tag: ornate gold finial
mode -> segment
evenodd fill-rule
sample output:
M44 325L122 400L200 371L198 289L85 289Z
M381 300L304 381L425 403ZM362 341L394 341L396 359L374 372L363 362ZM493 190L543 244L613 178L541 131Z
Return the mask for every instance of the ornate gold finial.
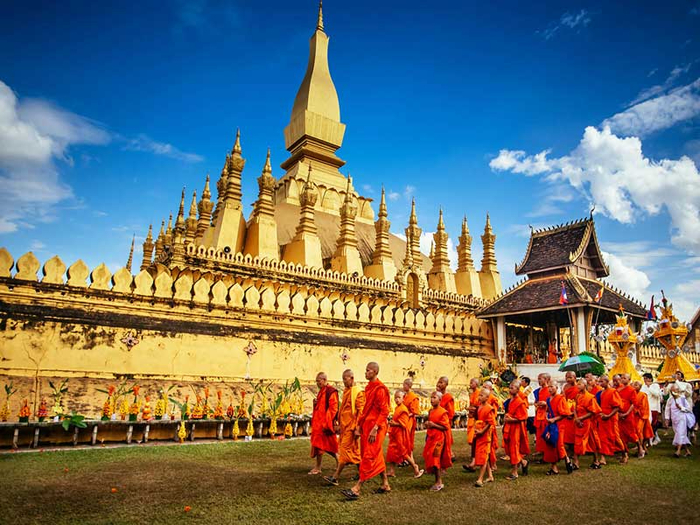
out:
M484 233L481 237L483 245L482 272L486 270L496 270L497 264L495 254L495 243L496 237L493 233L488 212L487 212L485 228L484 229Z
M187 218L195 218L196 220L197 212L197 193L194 189L192 199L189 211L189 217Z
M266 161L263 169L263 173L271 174L272 172L270 157L270 149L268 146Z
M304 185L301 193L299 198L301 206L307 206L313 208L315 205L318 198L318 193L316 189L316 186L312 180L312 168L313 167L309 166L307 180Z
M430 256L431 261L435 256L435 242L433 241L431 241Z
M382 185L382 191L378 216L383 218L387 218L388 216L387 206L386 203L385 189Z
M412 204L411 211L409 219L409 224L412 225L417 225L417 218L416 211L415 198L412 198Z
M210 175L211 174L207 173L204 190L203 189L202 197L204 200L208 200L211 198L210 183Z
M133 256L135 244L135 234L134 232L132 239L131 248L130 246L130 251L126 265L126 269L130 272L132 268ZM150 228L149 230L149 235L150 233Z
M469 232L466 214L463 218L462 229L462 235L467 235L470 233Z
M242 150L240 140L240 128L237 128L236 138L235 141L234 145L232 149L232 154L235 155L239 155L239 157L242 153Z
M149 267L151 263L153 254L154 246L152 231L152 224L150 224L146 239L143 244L143 254L142 263L140 269L143 270ZM127 269L131 270L131 266Z
M185 187L183 187L181 195L181 199L178 213L175 224L175 233L183 233L185 226L184 212L185 196Z
M485 231L491 232L492 230L490 220L490 216L488 212L487 213L486 220Z
M324 31L323 17L322 6L322 0L319 1L319 6L317 23L316 30Z
M474 269L473 261L471 253L471 247L472 239L468 227L466 214L463 219L462 230L457 249L458 255L458 271L465 272Z
M437 227L438 231L444 231L445 229L445 227L443 217L443 212L442 208L440 208L439 213L439 219Z

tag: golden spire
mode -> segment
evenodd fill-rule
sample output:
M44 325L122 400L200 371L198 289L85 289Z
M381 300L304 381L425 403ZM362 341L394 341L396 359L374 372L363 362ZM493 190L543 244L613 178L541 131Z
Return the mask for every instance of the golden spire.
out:
M234 145L231 154L227 158L225 170L227 177L225 191L225 200L228 202L240 203L242 198L241 181L241 175L245 165L245 160L242 156L242 150L240 140L240 130L238 128Z
M277 225L274 212L273 196L276 180L272 174L270 150L268 147L266 159L261 175L257 180L259 189L258 198L254 204L253 212L249 221L245 240L244 253L249 254L254 257L273 259L279 259L279 249L277 233Z
M210 176L208 172L207 174L205 184L205 186L202 194L202 198L207 200L211 198L210 183Z
M415 198L412 198L412 202L411 211L409 219L409 225L417 225L417 218L416 211Z
M154 246L152 232L152 223L149 227L147 236L143 244L143 256L142 263L140 269L143 270L149 267L151 263L152 259Z
M162 219L161 224L160 231L155 243L155 256L154 254L155 261L158 261L162 254L165 243L165 221Z
M241 156L242 152L242 150L240 140L240 128L237 128L236 136L234 144L232 150L232 156L236 155Z
M431 255L432 266L431 273L442 272L451 273L448 251L448 236L445 229L443 214L443 210L440 208L437 230L433 235L434 243L434 251Z
M375 223L375 248L372 257L372 265L365 269L365 274L369 277L379 278L383 280L392 280L395 276L396 270L389 244L389 233L391 224L388 219L385 190L383 186L377 221Z
M431 261L435 256L435 242L433 241L431 241L430 256Z
M172 212L169 216L169 219L167 225L166 231L164 237L164 246L170 246L172 243L173 237L172 214Z
M175 234L177 235L178 233L183 234L185 227L184 211L185 199L185 188L183 187L181 195L181 199L178 213L175 224Z
M411 213L409 219L409 224L405 231L406 237L410 240L412 252L412 260L414 264L420 267L422 266L422 256L420 250L420 240L422 233L422 229L418 227L418 223L416 211L415 198L413 198L412 201Z
M336 250L331 261L331 269L342 272L352 275L354 274L361 275L363 270L360 254L357 248L357 239L355 229L355 219L357 214L358 208L354 198L354 191L352 187L352 177L348 176L345 199L340 209L341 218L340 235L337 244Z
M276 179L272 175L270 151L268 147L266 160L260 177L257 179L259 188L258 200L254 204L253 217L264 216L274 218L273 195Z
M469 232L466 215L464 217L462 225L462 230L457 249L458 253L458 271L462 272L474 269L473 258L472 260L471 249L472 238Z
M317 23L316 30L320 31L324 31L323 19L322 4L322 0L319 1L318 18Z
M211 200L210 183L210 177L207 173L204 189L202 193L202 197L198 205L199 218L197 223L196 234L195 238L199 241L200 244L205 244L202 242L207 229L211 226L212 212L214 204Z
M188 218L186 220L186 228L185 243L188 244L194 241L196 236L197 226L197 195L196 190L194 190L189 212Z
M483 245L482 272L486 270L497 270L497 263L495 255L495 243L496 237L493 233L490 221L489 213L487 213L484 233L481 237Z
M131 246L129 256L126 265L126 269L130 272L131 272L132 266L134 249L135 245L135 234L133 234Z
M403 265L404 270L408 269L412 267L414 263L413 259L412 240L410 235L410 231L411 230L407 229L406 242L406 247L404 256Z
M385 189L383 185L382 187L382 191L378 216L380 217L387 218L388 214L386 202Z

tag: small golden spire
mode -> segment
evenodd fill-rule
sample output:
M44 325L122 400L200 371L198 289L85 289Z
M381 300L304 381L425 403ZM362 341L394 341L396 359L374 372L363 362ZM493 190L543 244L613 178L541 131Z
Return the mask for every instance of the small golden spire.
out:
M489 213L487 211L485 230L485 232L491 232L492 230L491 226Z
M129 256L126 264L126 268L130 273L132 266L134 249L135 245L135 234L134 232L132 239ZM150 229L149 232L150 234Z
M159 238L161 239L164 238L165 234L165 220L162 220L161 222L161 226L160 231L158 237Z
M143 244L143 253L142 262L140 270L144 270L150 266L152 261L154 246L152 231L152 225L150 223L147 236ZM133 242L132 244L132 253L133 251ZM129 272L131 269L129 266Z
M437 228L439 231L444 231L445 229L445 227L443 217L443 212L442 208L440 208L439 213L439 219L438 223Z
M382 185L382 191L379 210L379 217L383 217L384 218L388 217L388 213L387 209L385 191L384 187Z
M430 256L431 261L435 256L435 245L434 241L431 241Z
M189 211L189 218L193 218L196 219L197 215L197 195L196 190L194 190L190 208Z
M205 185L202 195L203 200L208 200L211 198L210 183L210 177L209 173L207 173Z
M185 200L185 187L183 187L181 195L181 199L178 213L176 218L175 227L175 233L183 233L185 226L184 210Z
M150 224L149 227L146 240L147 242L151 242L153 240L152 233L152 224Z
M263 170L262 174L271 174L272 172L270 157L270 149L268 146L266 161Z
M463 219L462 228L462 235L468 235L469 233L469 232L466 214Z
M413 197L412 202L411 212L409 220L409 224L413 225L417 224L417 217L416 212L415 197L414 199Z
M242 154L242 150L240 140L240 128L237 129L237 130L235 142L232 151L232 152L235 156L236 154L240 156Z
M319 1L319 6L317 23L316 30L324 31L323 17L322 6L322 0Z

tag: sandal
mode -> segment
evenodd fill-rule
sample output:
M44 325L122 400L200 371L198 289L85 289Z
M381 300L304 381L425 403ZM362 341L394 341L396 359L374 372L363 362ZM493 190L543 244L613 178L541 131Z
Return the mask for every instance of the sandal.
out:
M567 473L569 474L573 473L574 467L573 469L573 464L571 460L567 458L566 462L565 462Z
M353 501L359 499L359 494L358 494L354 492L350 489L345 489L340 492L346 497L347 500Z
M471 473L476 472L476 469L473 467L469 465L462 465L463 470Z
M323 479L325 481L329 484L334 486L338 486L339 484L338 480L335 477L331 476L324 476Z
M431 491L440 491L444 488L444 484L440 484L438 485L434 485L431 487L430 488Z
M526 462L522 467L522 474L523 476L527 476L529 473L529 462Z
M484 482L480 481L476 480L478 481L475 481L474 486L478 488L482 488L484 486Z
M557 471L553 471L555 470L551 469L545 473L547 474L545 475L550 476L557 475L560 473Z
M379 487L373 492L376 494L385 494L391 492L391 488L387 489L383 487Z
M517 480L519 476L517 475L511 475L513 474L506 476L506 478L504 479L511 481Z
M414 479L418 479L418 478L422 477L425 472L423 469L420 469L418 473L414 475Z

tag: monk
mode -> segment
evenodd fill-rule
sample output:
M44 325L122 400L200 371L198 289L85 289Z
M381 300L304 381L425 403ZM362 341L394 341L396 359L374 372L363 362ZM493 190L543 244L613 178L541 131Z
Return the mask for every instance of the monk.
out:
M638 457L644 457L643 447L637 429L637 419L634 412L635 411L636 393L630 384L630 378L629 374L620 374L618 380L618 392L623 402L619 415L619 421L620 437L626 448L629 442L635 442L638 446Z
M565 384L562 392L570 407L572 415L562 420L559 426L564 435L564 443L569 453L573 453L575 442L575 437L573 417L575 403L575 399L578 394L578 390L576 386L576 375L572 370L565 373ZM574 464L574 470L578 469Z
M335 473L331 476L324 477L325 481L332 485L337 486L340 475L346 465L360 465L360 451L359 438L355 435L355 431L359 417L362 412L365 402L364 392L355 383L353 370L348 369L343 372L342 379L345 387L340 405L338 421L336 431L339 435L339 443L338 464Z
M518 479L518 467L521 466L523 475L528 475L529 463L525 457L530 451L526 428L527 414L527 402L520 394L521 381L516 379L510 383L509 392L511 396L504 419L503 438L503 445L507 454L510 458L511 474L505 478L511 481Z
M575 400L575 409L574 430L575 436L574 457L573 461L575 471L580 467L580 456L590 453L594 453L594 459L590 468L595 469L601 469L599 453L593 434L593 423L592 418L596 416L601 410L594 396L587 390L588 384L585 378L581 378L577 383L578 394Z
M455 404L453 396L449 393L446 392L449 382L447 377L443 376L438 381L436 387L437 391L441 392L442 394L440 405L442 407L447 411L449 419L449 424L447 433L448 445L451 452L452 450L453 440L452 429L452 425L455 413ZM452 461L454 461L455 457L451 457Z
M337 390L327 383L327 375L321 371L316 378L316 382L319 392L314 402L311 426L311 457L316 459L315 466L307 474L312 475L321 474L321 465L324 452L337 460L338 442L335 430L339 405L339 396Z
M626 463L628 456L626 447L622 442L619 434L618 419L618 414L623 405L623 402L616 389L610 386L610 381L608 376L604 375L599 377L599 384L601 391L597 394L601 412L598 421L598 435L600 439L600 465L606 465L605 456L614 456L619 450L623 454L621 462Z
M567 454L564 444L562 431L558 431L557 439L551 442L547 442L542 436L545 432L548 424L555 424L559 430L560 422L571 415L571 410L569 405L564 396L560 393L557 384L550 379L546 387L549 395L546 401L546 414L545 425L541 433L537 438L542 442L543 450L543 461L550 464L550 469L545 474L550 476L559 474L558 463L562 458L565 462L567 471L570 475L573 471L573 465Z
M403 404L408 408L409 414L410 429L409 430L409 445L411 458L414 459L413 453L415 444L415 436L417 425L416 417L420 414L420 401L417 395L412 391L413 379L409 377L404 380L403 385L403 390L405 393Z
M421 477L424 473L415 462L411 454L409 439L410 439L409 429L411 425L408 407L404 404L405 394L403 390L397 390L394 395L396 408L389 423L389 443L387 451L386 462L390 464L387 473L387 477L396 477L395 472L395 465L399 464L406 461L413 467L415 479Z
M429 489L433 491L440 491L445 487L442 478L442 474L448 467L452 465L452 453L449 439L450 419L447 410L441 405L441 401L444 396L441 391L436 391L431 394L430 400L432 407L425 425L427 431L426 442L423 452L426 471L435 475L435 484Z
M543 454L545 450L545 444L542 435L547 424L547 413L548 409L547 400L550 396L550 391L548 387L551 377L549 373L540 373L537 378L539 387L534 391L536 412L535 413L535 451Z
M386 386L378 379L379 365L375 362L369 362L366 367L365 377L368 381L365 391L365 407L358 420L355 435L361 437L360 446L361 458L359 470L359 480L351 489L347 489L341 492L350 500L355 500L359 498L362 485L371 478L381 474L382 482L381 486L377 489L376 493L387 493L391 491L387 475L382 446L388 429L387 420L390 409L390 395Z
M469 401L467 425L467 442L471 448L471 462L467 465L462 465L463 469L469 472L475 472L475 465L474 434L474 430L476 419L478 409L480 405L479 398L480 392L478 379L472 377L469 384Z
M637 393L635 404L635 414L637 418L637 428L643 449L640 457L644 457L648 450L651 440L654 436L654 432L650 421L651 413L648 398L646 393L642 391L642 383L639 381L633 381L632 386Z
M494 480L492 471L490 465L490 451L493 441L492 428L496 428L496 409L489 402L490 393L488 389L480 389L477 400L478 405L475 408L475 421L473 430L472 453L475 466L479 467L479 476L475 483L475 487L483 487L484 483L484 476L487 475L486 482L493 482Z
M593 373L589 372L584 375L587 383L587 389L594 397L601 389L598 384L597 377Z
M496 426L491 429L492 435L492 444L490 454L490 466L493 473L497 472L497 459L498 437ZM501 407L501 403L498 397L493 392L493 383L490 381L485 381L482 387L488 390L490 394L488 401L495 409L497 412Z

